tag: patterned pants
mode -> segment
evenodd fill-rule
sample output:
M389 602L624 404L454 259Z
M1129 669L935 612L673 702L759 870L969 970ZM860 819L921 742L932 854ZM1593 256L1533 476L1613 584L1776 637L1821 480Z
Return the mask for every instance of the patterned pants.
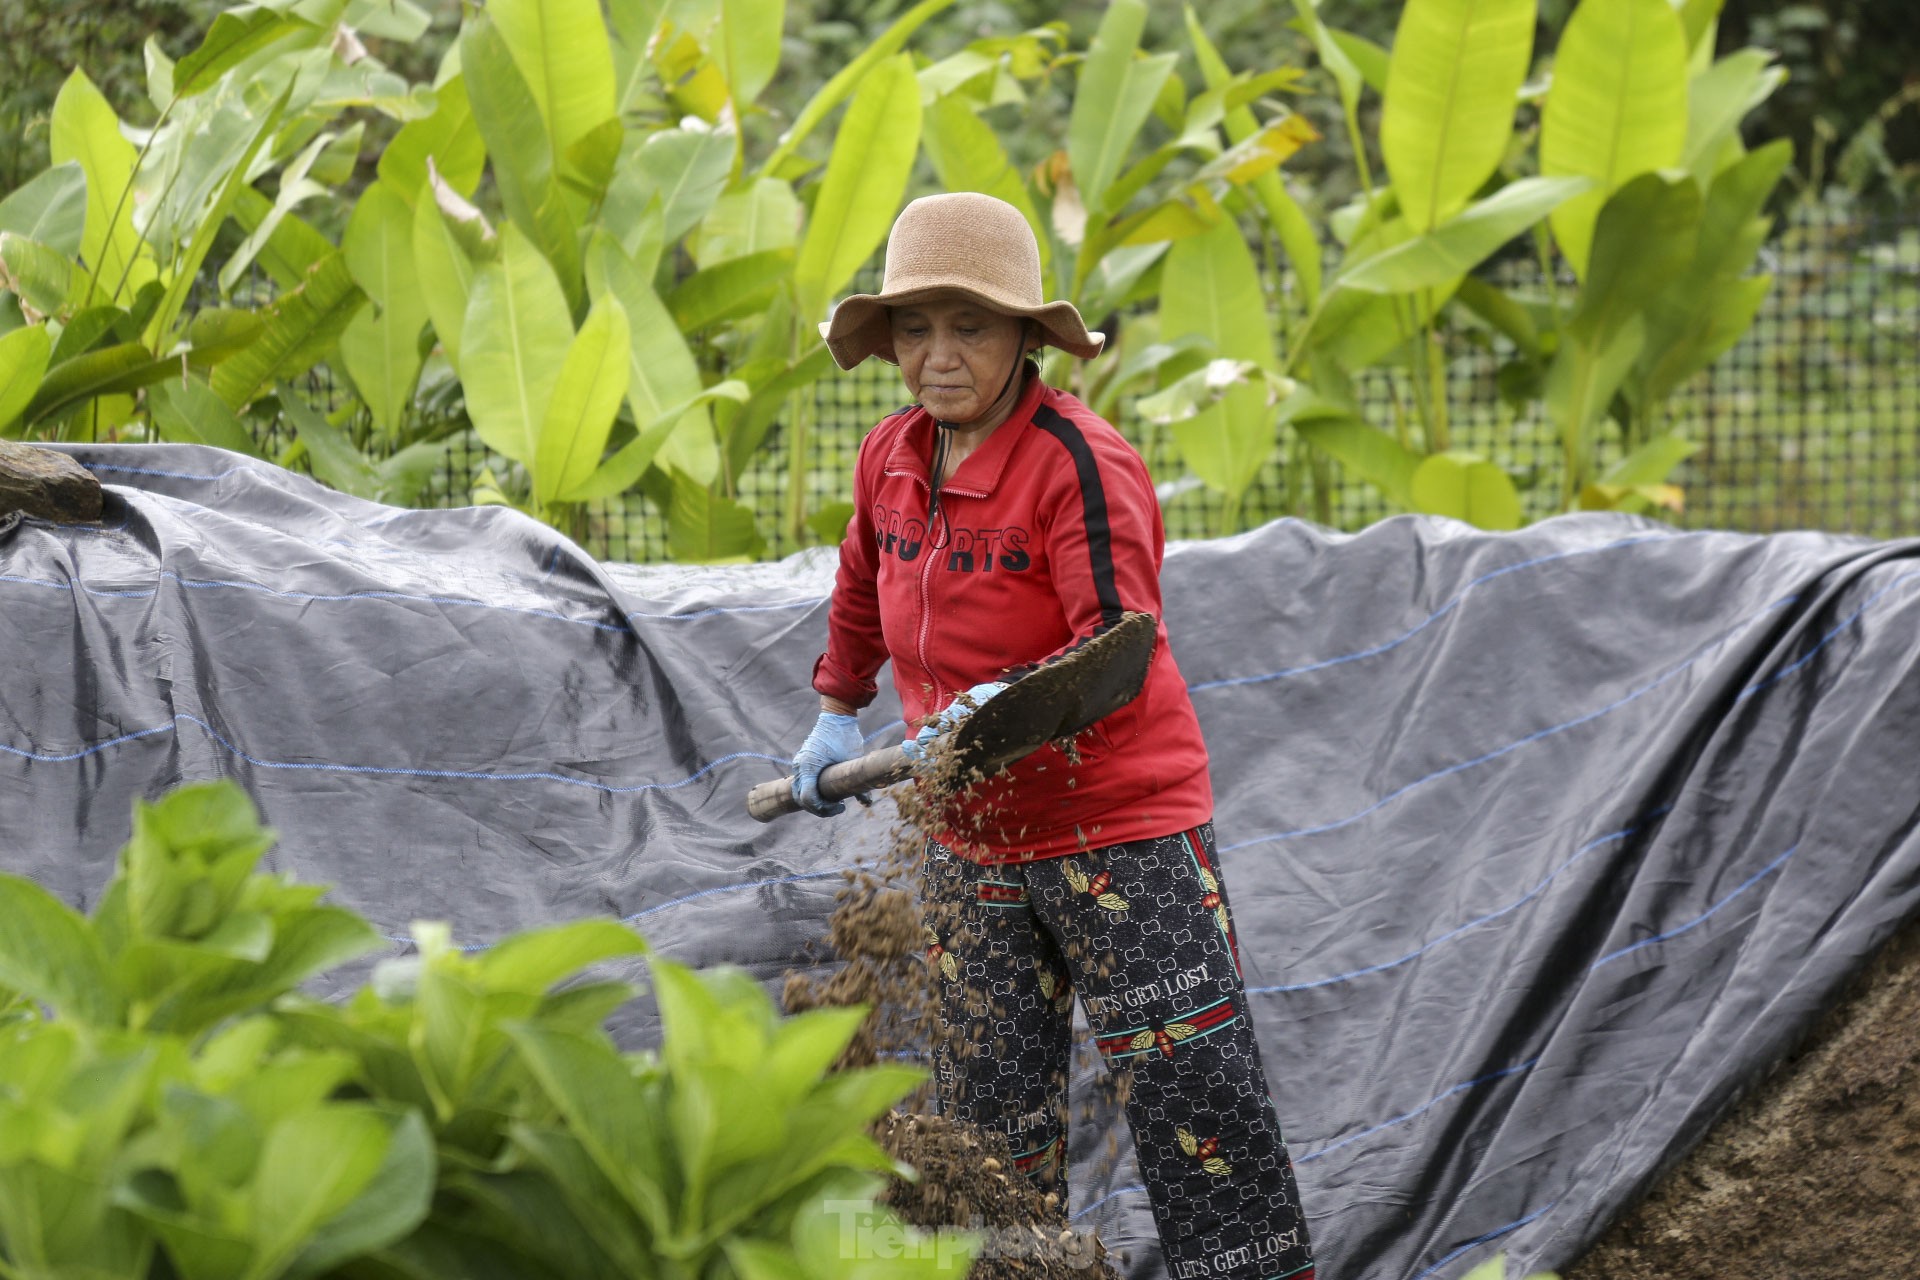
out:
M1190 831L1016 866L979 866L930 841L924 884L928 956L936 972L943 1029L935 1054L936 1085L948 1114L1007 1134L1020 1167L1040 1188L1065 1198L1066 1089L1074 992L1078 991L1117 1094L1122 1097L1172 1280L1225 1277L1235 1280L1312 1280L1312 1253L1293 1173L1250 1025L1230 915L1208 824Z

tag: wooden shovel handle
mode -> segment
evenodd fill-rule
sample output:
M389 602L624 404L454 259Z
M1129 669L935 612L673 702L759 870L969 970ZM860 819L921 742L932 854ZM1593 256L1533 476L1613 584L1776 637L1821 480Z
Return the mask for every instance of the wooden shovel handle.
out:
M913 762L902 747L895 746L870 753L854 760L830 766L821 772L819 789L823 800L832 801L902 782L912 775ZM752 817L762 822L802 809L792 794L792 776L758 784L748 793L747 808Z

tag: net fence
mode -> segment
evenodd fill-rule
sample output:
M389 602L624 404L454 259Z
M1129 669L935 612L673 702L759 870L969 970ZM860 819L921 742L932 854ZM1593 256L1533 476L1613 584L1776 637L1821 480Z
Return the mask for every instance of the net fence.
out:
M1783 218L1759 265L1776 279L1751 329L1731 351L1677 393L1667 407L1667 425L1701 446L1673 477L1684 491L1684 509L1664 515L1678 525L1768 532L1802 527L1890 538L1920 531L1920 216L1870 219L1816 206ZM1559 501L1559 440L1537 401L1515 406L1500 395L1500 374L1516 353L1506 338L1470 326L1451 326L1445 335L1445 377L1451 444L1496 461L1518 479L1529 518L1551 515ZM871 360L851 373L834 372L814 386L805 447L805 509L811 513L850 499L854 458L865 431L908 399L896 368ZM1348 529L1357 529L1396 510L1377 490L1322 459L1317 480L1307 457L1283 430L1240 508L1243 527L1293 515ZM1171 431L1142 421L1128 405L1115 425L1140 448L1161 488L1168 537L1199 538L1220 532L1220 498L1188 478ZM638 491L589 505L569 532L600 559L641 562L669 559L666 517ZM736 496L753 511L770 557L797 549L780 527L789 487L791 419L782 418L735 485ZM508 465L462 430L424 500L427 505L468 505L482 474L505 475ZM1404 372L1375 369L1359 378L1355 391L1368 421L1386 430L1412 427ZM1524 254L1492 268L1497 282L1524 290L1543 287L1540 265ZM322 401L338 395L322 372L310 389Z

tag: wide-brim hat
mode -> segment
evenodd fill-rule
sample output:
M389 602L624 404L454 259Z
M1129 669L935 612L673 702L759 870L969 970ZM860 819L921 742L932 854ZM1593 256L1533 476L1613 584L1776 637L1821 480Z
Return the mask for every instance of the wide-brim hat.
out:
M1045 301L1037 240L1025 217L1013 205L983 193L950 193L923 197L910 203L896 219L888 239L881 293L853 295L843 300L819 330L840 369L850 370L872 355L897 364L887 309L957 293L997 312L1035 320L1043 331L1044 341L1082 359L1094 358L1103 348L1104 334L1089 331L1076 308L1067 301Z

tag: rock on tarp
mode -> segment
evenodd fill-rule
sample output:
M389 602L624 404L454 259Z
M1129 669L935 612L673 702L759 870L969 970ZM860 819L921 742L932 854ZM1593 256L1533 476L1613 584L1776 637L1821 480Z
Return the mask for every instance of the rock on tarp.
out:
M1920 546L1803 533L1751 538L1590 514L1501 535L1407 517L1346 537L1287 520L1229 540L1171 548L1164 573L1168 623L1213 753L1220 846L1258 1026L1326 1276L1404 1279L1459 1275L1500 1248L1528 1267L1568 1262L1804 1030L1845 979L1920 903ZM875 857L890 840L887 810L756 825L741 804L748 786L776 773L813 718L808 667L823 643L831 553L722 569L600 565L542 526L507 510L401 511L354 499L264 465L201 447L70 447L109 488L101 526L25 521L0 538L0 841L7 865L86 905L107 878L134 800L191 779L237 778L281 833L273 864L320 882L402 942L409 919L445 918L468 943L595 912L633 921L669 956L744 965L766 979L813 964L841 867ZM1074 1212L1130 1255L1133 1276L1164 1275L1130 1151L1110 1160L1103 1113L1074 1132ZM861 717L877 745L899 736L890 693ZM643 1001L615 1029L632 1044L655 1030Z

